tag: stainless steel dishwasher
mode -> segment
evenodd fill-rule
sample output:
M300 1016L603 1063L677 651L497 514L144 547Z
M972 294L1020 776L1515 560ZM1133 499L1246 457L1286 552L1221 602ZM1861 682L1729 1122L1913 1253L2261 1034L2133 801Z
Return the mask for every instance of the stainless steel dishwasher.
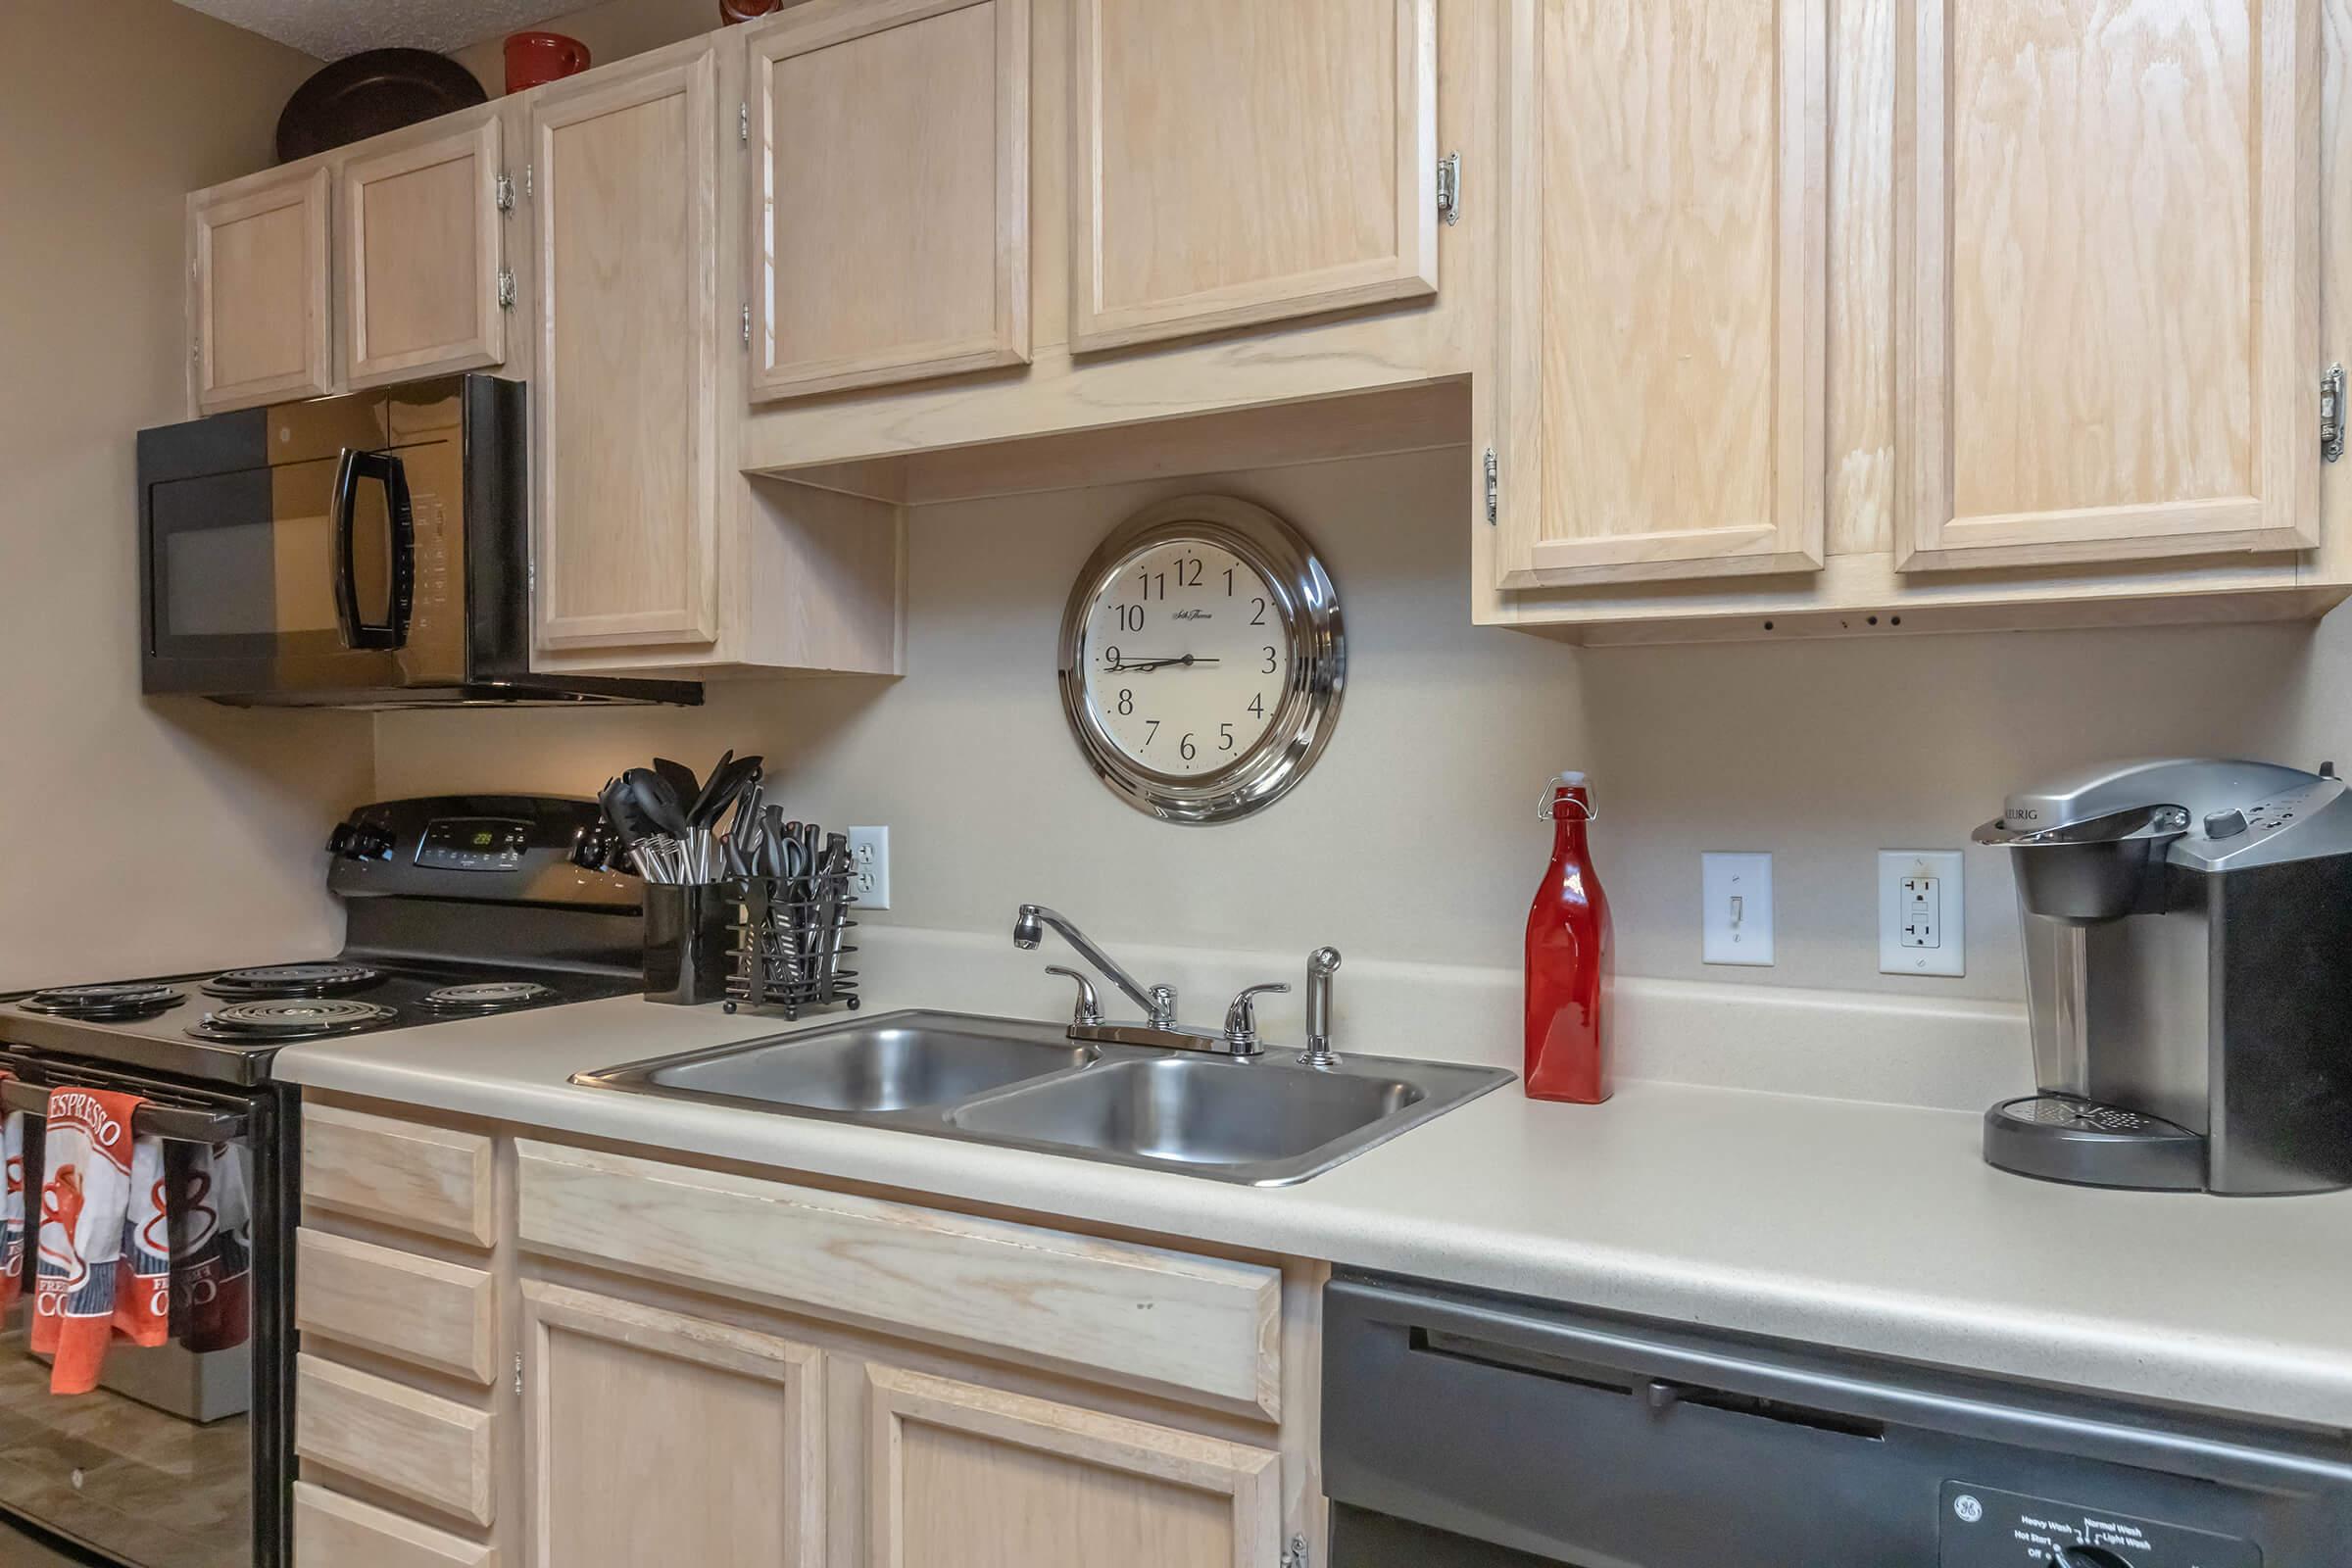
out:
M2352 1437L2340 1430L2261 1424L1392 1278L1342 1272L1327 1290L1324 1431L1325 1484L1333 1502L1332 1568L2343 1568L2352 1563Z

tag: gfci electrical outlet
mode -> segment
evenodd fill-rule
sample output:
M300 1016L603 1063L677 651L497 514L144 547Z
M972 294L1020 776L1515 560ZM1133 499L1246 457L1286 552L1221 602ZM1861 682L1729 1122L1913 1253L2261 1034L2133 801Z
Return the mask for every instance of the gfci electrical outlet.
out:
M1965 930L1962 860L1960 852L1881 851L1878 858L1880 971L1898 974L1960 976L1965 973Z
M1773 911L1771 855L1764 853L1702 853L1702 961L1711 964L1769 966L1774 963Z
M851 861L851 891L858 906L867 909L887 909L890 906L889 828L884 827L851 827L847 832Z

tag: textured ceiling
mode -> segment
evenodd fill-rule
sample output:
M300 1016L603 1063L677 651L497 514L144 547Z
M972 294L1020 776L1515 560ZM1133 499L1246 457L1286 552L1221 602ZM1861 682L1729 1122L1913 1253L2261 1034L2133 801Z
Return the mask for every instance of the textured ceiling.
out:
M180 4L328 61L374 47L403 46L446 52L577 8L578 0L180 0Z

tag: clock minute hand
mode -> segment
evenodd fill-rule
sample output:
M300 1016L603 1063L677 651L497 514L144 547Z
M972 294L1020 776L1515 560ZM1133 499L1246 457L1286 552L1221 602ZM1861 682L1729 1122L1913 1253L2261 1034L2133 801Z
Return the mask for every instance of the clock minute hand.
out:
M1123 660L1106 667L1115 672L1149 671L1172 665L1187 666L1199 663L1215 663L1220 662L1213 658L1205 658L1188 655L1138 661Z

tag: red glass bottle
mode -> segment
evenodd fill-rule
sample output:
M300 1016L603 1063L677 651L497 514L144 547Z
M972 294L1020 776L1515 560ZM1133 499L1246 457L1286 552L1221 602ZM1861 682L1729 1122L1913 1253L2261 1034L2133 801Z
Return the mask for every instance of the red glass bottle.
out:
M1595 1104L1611 1094L1611 1004L1612 943L1607 902L1591 858L1586 828L1594 815L1584 773L1567 771L1552 781L1547 813L1555 822L1552 858L1530 912L1525 943L1525 1094L1530 1098Z

